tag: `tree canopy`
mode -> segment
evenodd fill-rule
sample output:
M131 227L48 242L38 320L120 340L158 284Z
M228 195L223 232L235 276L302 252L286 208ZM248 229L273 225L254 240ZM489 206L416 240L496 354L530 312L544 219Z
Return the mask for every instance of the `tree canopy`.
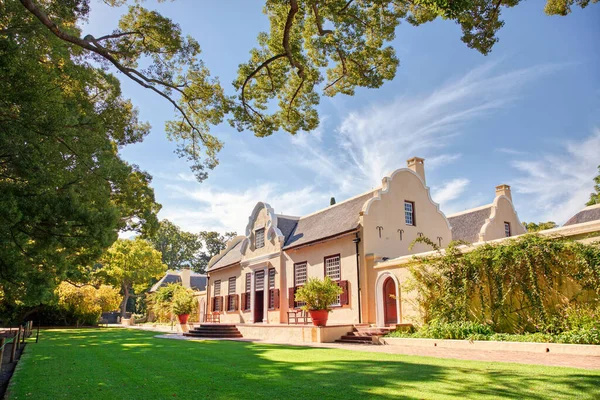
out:
M239 65L238 78L232 83L237 94L228 96L219 82L210 73L200 58L200 46L197 40L183 34L178 24L157 12L145 8L137 1L130 6L112 32L96 37L81 32L77 23L90 15L89 0L74 0L67 2L44 2L32 0L20 0L21 6L42 25L85 60L93 60L120 73L162 98L176 110L175 119L166 123L167 135L179 143L178 153L189 160L198 180L205 179L208 171L218 164L217 154L224 144L210 133L210 126L220 123L229 114L231 124L241 130L250 130L258 136L266 136L282 129L294 134L300 130L309 131L318 127L319 119L316 109L321 96L352 95L357 87L377 88L395 76L399 61L390 43L395 37L395 29L403 20L415 26L440 18L456 22L462 29L462 42L483 54L488 54L498 40L497 32L504 24L501 18L502 10L519 4L521 0L415 0L265 0L264 11L270 21L270 31L258 33L258 47L251 50L249 62ZM549 15L568 15L573 6L585 7L599 0L547 0L544 11ZM115 7L127 5L127 0L106 0L106 4Z
M541 222L537 223L531 222L523 222L523 224L529 233L531 233L549 229L552 229L558 227L556 223L552 221L547 221L549 222Z
M598 170L599 174L594 178L594 190L595 191L590 194L590 200L585 204L588 206L599 204L600 204L600 166L598 166Z
M145 234L150 233L158 226L156 214L160 207L155 201L148 174L122 160L117 152L123 146L141 141L148 132L150 126L137 120L138 113L129 100L122 98L119 82L115 77L83 61L81 49L67 47L29 14L19 3L0 2L0 134L0 289L6 301L26 305L36 305L50 300L54 295L54 288L63 280L81 281L85 272L116 239L119 230L130 230Z
M101 268L96 272L96 276L102 281L116 287L120 287L123 295L123 300L121 303L121 314L125 316L126 306L131 295L138 294L145 292L154 280L163 276L167 270L167 266L163 264L160 252L154 249L150 243L138 237L133 240L125 240L121 239L117 241L106 251L101 260Z

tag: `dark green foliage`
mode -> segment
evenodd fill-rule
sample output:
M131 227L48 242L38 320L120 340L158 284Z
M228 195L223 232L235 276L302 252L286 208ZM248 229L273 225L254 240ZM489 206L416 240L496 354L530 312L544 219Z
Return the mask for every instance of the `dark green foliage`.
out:
M421 258L421 264L411 268L413 279L406 287L417 291L417 302L422 312L425 324L435 320L444 323L475 321L489 325L497 332L535 332L556 330L556 320L564 320L568 312L581 303L597 304L600 299L600 247L596 244L583 244L560 238L543 237L532 234L498 244L484 244L465 254L453 244L436 256Z
M62 280L82 281L86 279L90 266L115 239L120 229L150 233L156 228L159 205L155 203L149 175L123 161L117 153L121 146L138 142L148 133L149 126L138 121L137 112L129 101L122 98L118 79L81 60L81 50L67 45L53 35L16 1L0 2L0 155L0 292L2 301L11 305L38 305L52 300L54 287ZM54 12L67 22L74 22L87 7L87 3L79 1L77 8L71 3L53 2Z
M600 204L600 166L598 166L598 169L599 173L594 179L594 190L595 191L590 194L590 200L585 204L588 206L597 205L595 204Z
M541 222L537 223L531 222L523 222L523 224L527 230L527 232L531 233L538 232L543 230L552 229L558 227L556 223L552 221L547 221L549 222Z

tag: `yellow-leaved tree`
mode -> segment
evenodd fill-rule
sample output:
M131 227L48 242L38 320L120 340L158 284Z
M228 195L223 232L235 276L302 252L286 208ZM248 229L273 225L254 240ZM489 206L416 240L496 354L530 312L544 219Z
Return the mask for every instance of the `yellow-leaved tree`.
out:
M122 298L119 292L119 290L107 285L102 285L98 288L90 285L85 285L80 287L67 282L62 282L55 291L59 299L58 304L63 309L74 316L78 327L82 324L93 325L99 320L102 312L114 310L118 308Z

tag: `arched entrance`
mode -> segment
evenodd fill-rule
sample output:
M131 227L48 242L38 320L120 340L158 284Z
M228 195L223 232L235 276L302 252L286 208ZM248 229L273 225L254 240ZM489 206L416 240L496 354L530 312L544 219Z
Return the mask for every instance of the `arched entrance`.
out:
M200 298L199 305L199 322L204 323L202 322L207 322L205 321L206 309L206 300L204 296Z
M384 282L383 287L384 309L384 322L386 325L391 324L398 324L397 300L396 285L394 281L390 276Z
M395 324L402 323L401 310L401 295L399 287L399 281L395 275L387 271L379 274L376 280L375 288L376 298L376 324L381 327Z

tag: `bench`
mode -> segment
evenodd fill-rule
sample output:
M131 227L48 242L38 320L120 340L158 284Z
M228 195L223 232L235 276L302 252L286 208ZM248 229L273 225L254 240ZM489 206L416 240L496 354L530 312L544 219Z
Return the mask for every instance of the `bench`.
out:
M295 324L307 324L310 317L309 317L308 313L303 310L299 309L298 310L294 310L290 311L287 312L288 318L288 325L292 323Z

